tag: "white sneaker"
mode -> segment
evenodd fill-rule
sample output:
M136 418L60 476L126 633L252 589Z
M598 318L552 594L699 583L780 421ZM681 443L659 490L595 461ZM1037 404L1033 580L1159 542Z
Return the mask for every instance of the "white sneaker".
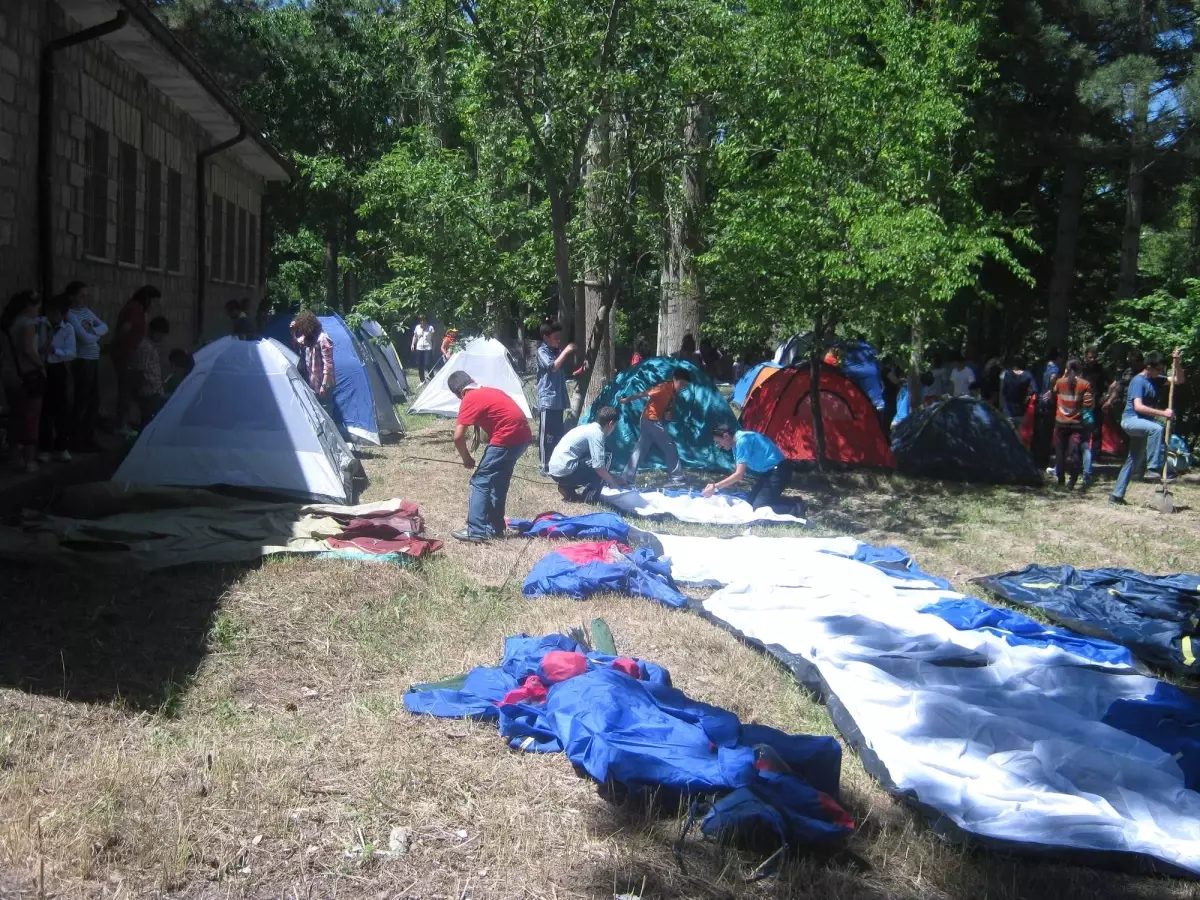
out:
M65 463L72 461L72 457L69 451L65 450L58 453L56 457L57 461Z
M37 456L37 460L42 463L50 463L52 458L50 452L40 452Z

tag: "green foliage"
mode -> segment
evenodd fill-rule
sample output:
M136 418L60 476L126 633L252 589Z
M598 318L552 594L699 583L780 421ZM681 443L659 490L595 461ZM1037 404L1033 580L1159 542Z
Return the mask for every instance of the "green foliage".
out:
M1142 297L1125 300L1115 304L1105 330L1106 336L1112 340L1147 352L1156 351L1166 354L1176 347L1182 348L1185 360L1200 360L1200 332L1196 326L1200 321L1200 279L1189 278L1184 280L1182 293L1174 294L1161 290Z

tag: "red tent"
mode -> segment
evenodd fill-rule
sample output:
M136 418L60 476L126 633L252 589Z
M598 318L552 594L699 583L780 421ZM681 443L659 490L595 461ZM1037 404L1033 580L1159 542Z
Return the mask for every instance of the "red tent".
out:
M864 393L838 369L822 364L819 379L826 459L831 462L894 469L896 464L876 411ZM809 365L782 369L766 380L748 397L742 418L743 427L768 435L792 461L811 461L815 460Z

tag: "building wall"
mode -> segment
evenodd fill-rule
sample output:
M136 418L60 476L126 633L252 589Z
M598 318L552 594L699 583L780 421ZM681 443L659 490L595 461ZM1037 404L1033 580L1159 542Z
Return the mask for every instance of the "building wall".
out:
M157 285L164 295L157 313L169 318L173 330L167 346L195 346L197 331L196 155L215 140L98 40L58 52L54 110L52 219L55 293L75 279L91 284L94 311L111 324L128 296L145 283ZM37 285L37 178L38 92L41 49L47 41L80 29L55 3L44 0L6 0L0 7L0 298ZM220 154L209 160L207 258L211 260L214 228L222 235L221 269L207 281L202 336L207 338L228 332L223 306L227 299L249 298L252 313L261 293L258 261L225 271L225 222L214 222L213 195L233 202L235 253L262 250L248 233L251 217L261 222L262 179ZM170 227L171 181L178 183L178 229ZM155 210L159 226L157 262L151 236ZM166 258L173 233L178 243L178 260ZM245 235L237 227L245 218Z

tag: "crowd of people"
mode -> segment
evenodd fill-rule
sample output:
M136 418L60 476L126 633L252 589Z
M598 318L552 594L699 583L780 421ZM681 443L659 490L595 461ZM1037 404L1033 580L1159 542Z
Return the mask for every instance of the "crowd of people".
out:
M190 354L181 348L171 350L166 374L162 365L161 347L172 329L166 317L151 315L162 294L155 285L145 285L134 292L120 310L111 328L90 308L91 290L85 282L73 281L59 294L46 301L33 291L22 291L11 297L0 316L0 390L7 416L0 432L0 446L11 451L13 463L29 474L38 472L40 464L71 461L72 455L99 450L101 360L110 360L117 388L113 419L107 425L119 438L130 438L149 422L195 364ZM247 312L248 300L227 303L232 334L248 336L254 331Z

